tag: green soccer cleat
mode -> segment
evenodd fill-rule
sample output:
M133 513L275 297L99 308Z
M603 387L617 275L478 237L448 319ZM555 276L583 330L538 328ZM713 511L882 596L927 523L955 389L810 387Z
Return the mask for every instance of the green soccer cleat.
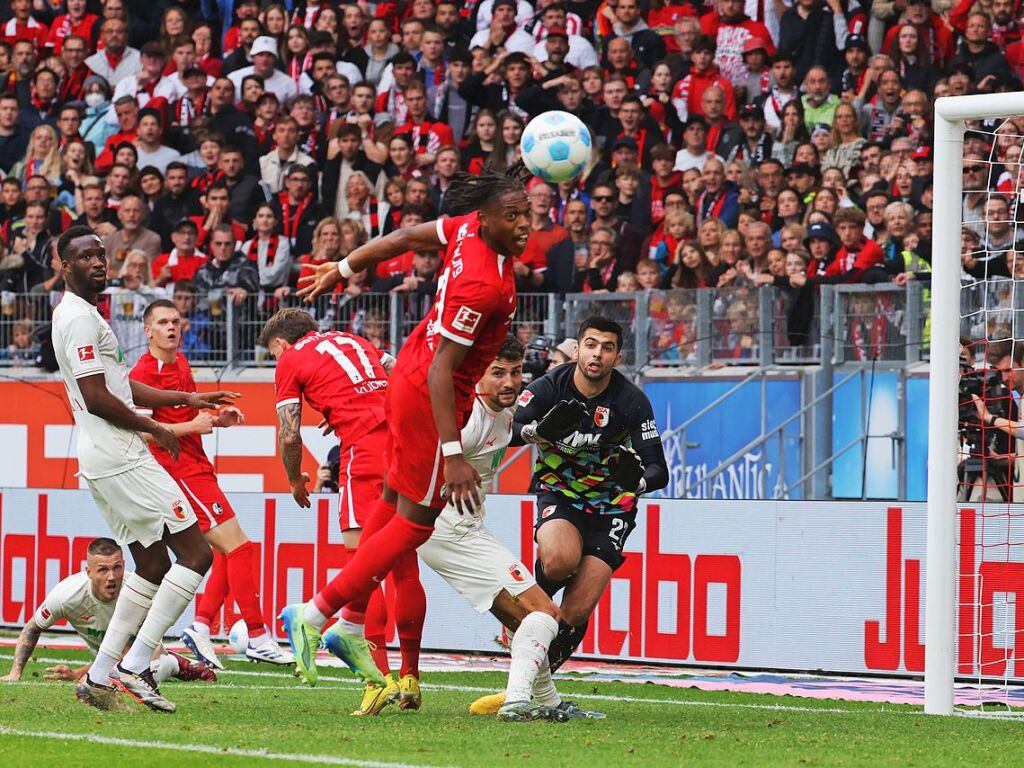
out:
M310 686L315 686L318 680L318 674L316 664L316 654L320 639L320 632L304 619L304 604L293 604L285 607L279 616L290 644L298 671Z
M346 633L341 630L339 624L336 623L324 633L322 640L324 647L343 662L356 674L362 677L364 681L378 687L386 687L386 679L377 666L370 652L369 645L365 637Z

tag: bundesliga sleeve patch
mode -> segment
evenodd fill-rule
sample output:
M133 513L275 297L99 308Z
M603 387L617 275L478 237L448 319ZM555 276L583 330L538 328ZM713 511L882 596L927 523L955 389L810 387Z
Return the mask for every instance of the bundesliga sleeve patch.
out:
M457 312L451 324L455 330L468 334L474 334L480 321L482 314L466 306L461 306Z
M78 347L77 352L80 362L87 362L95 360L95 350L93 345L85 345L87 346Z
M533 399L534 395L531 391L527 390L523 390L520 395L517 402L518 406L526 406Z

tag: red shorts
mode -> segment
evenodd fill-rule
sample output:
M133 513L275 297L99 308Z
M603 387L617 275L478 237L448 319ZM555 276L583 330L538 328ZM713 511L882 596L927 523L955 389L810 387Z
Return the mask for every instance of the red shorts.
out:
M418 504L435 509L442 509L446 503L442 495L444 484L444 463L441 453L441 446L432 413L430 398L426 388L413 385L401 374L393 374L389 381L386 404L388 424L390 433L387 481L390 488ZM462 420L460 411L456 420L461 427Z
M201 529L204 533L224 522L235 517L235 513L220 487L214 474L210 473L192 475L185 478L175 478L176 482L185 494L195 513Z
M388 437L387 425L382 423L347 448L341 450L338 482L339 490L339 522L342 531L363 528L376 503L382 494Z

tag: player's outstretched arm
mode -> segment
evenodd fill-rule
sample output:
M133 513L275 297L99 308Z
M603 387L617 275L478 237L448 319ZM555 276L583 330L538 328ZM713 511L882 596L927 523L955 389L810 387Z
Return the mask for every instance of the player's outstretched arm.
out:
M438 234L438 222L434 221L395 231L360 246L339 262L329 262L318 266L314 274L299 278L297 295L304 297L307 302L311 302L317 297L332 290L343 278L347 278L358 272L406 252L440 248L443 244Z
M16 682L20 680L26 663L31 657L43 630L36 624L34 618L29 618L18 638L14 652L14 660L10 671L7 675L0 677L0 681L7 682Z
M214 409L224 405L231 405L235 399L241 397L240 393L229 391L218 391L206 393L157 389L131 378L130 383L134 402L140 406L148 408L183 406L199 409Z
M294 499L299 506L305 508L310 508L309 493L306 486L310 479L307 473L301 471L302 447L301 432L301 403L287 403L280 406L277 410L279 422L278 439L279 449Z
M122 428L142 433L150 433L155 441L171 453L176 461L179 450L178 439L171 431L151 418L140 415L107 390L104 373L91 374L77 379L86 409L92 414ZM133 391L139 382L131 381Z
M471 347L441 336L428 372L428 384L432 413L441 443L445 464L444 472L447 497L461 514L472 513L479 509L481 504L479 492L481 477L464 456L461 447L461 430L455 415L455 398L453 374L466 356Z

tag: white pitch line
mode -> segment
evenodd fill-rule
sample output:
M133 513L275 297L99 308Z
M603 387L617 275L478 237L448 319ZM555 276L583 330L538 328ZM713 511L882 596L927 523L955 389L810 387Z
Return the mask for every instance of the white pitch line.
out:
M313 754L287 754L270 752L263 750L220 747L198 744L183 744L160 742L141 741L91 734L44 731L29 731L0 726L0 735L62 740L63 741L83 741L89 743L136 748L198 753L219 756L227 755L269 760L345 766L353 766L361 768L434 768L428 765L374 761Z

